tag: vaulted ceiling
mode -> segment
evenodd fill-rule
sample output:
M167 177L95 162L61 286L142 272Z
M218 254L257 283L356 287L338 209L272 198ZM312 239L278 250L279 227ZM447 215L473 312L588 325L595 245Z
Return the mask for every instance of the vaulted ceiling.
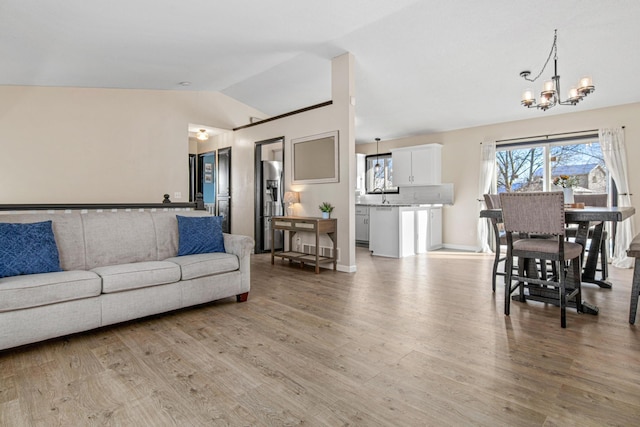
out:
M356 140L361 142L402 137L631 103L640 101L640 85L635 85L640 62L640 2L636 0L536 0L448 0L321 0L153 0L65 1L1 0L0 5L0 85L25 85L211 91L219 91L272 116L330 100L330 60L345 52L352 52L356 61ZM577 106L558 106L545 112L521 107L520 94L528 86L539 92L543 82L553 74L553 60L536 83L525 82L518 73L530 69L534 77L544 65L553 41L554 29L558 29L558 71L566 91L585 74L592 75L597 90Z

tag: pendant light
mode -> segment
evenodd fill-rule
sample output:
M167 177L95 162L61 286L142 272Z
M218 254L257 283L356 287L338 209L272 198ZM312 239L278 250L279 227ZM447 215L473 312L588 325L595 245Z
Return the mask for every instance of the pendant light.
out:
M381 167L379 163L379 144L380 138L375 138L376 144L376 163L374 169L374 173L377 175Z

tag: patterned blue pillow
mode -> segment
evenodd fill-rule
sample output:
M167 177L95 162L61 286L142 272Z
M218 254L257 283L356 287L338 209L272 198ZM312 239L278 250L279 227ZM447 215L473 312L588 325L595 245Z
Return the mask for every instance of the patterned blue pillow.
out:
M221 252L225 252L224 241L222 230L222 216L188 217L176 215L178 221L179 245L178 256L206 253Z
M4 277L61 271L58 250L53 232L52 221L33 223L0 223L0 278Z

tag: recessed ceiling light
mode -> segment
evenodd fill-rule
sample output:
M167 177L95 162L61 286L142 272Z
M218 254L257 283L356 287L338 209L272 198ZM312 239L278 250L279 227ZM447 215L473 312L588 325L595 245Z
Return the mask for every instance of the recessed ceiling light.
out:
M191 82L187 81L183 81L179 83L180 86L184 86L184 87L192 85L191 84Z

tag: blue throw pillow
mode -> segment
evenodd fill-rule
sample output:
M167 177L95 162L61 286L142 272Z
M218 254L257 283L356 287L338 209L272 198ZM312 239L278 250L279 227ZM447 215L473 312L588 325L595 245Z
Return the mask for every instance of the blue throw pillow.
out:
M178 256L206 253L221 252L225 252L224 241L222 230L222 216L189 217L176 215L178 221L179 245Z
M52 221L33 223L0 223L0 278L4 277L61 271L58 250L53 232Z

